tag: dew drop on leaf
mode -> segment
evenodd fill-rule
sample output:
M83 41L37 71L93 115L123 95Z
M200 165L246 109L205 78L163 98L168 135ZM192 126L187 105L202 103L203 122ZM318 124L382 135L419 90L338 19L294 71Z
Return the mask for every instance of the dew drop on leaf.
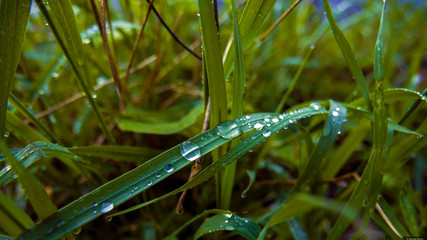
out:
M109 212L110 211L114 208L114 204L110 202L105 202L101 204L100 212L105 213Z
M174 168L173 168L172 164L166 164L164 167L165 172L169 172L168 173L173 171Z
M195 160L201 156L201 153L199 148L197 145L190 141L186 141L180 145L180 149L182 156L186 159L190 161L194 161Z
M232 121L225 121L216 127L216 133L223 138L228 139L232 139L237 137L241 135L242 133L242 131L236 123Z
M263 133L264 138L265 137L269 137L271 135L271 131L269 130L264 130Z

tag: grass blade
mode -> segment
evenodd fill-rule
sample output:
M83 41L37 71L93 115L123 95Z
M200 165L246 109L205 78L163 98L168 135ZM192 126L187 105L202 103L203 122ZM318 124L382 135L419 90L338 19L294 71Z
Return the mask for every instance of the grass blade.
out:
M239 22L239 28L241 37L242 49L246 49L250 42L254 39L262 24L268 15L270 11L275 4L276 0L248 0ZM233 69L234 65L234 56L235 58L234 44L232 44L228 50L229 50L226 54L224 62L224 70L226 79L230 74Z
M141 162L151 158L161 153L160 150L151 149L149 148L139 147L125 146L103 145L101 146L84 146L68 148L69 151L77 155L87 157L94 157L110 159L121 161Z
M196 233L193 239L198 239L203 235L217 231L222 231L226 230L228 231L232 231L238 234L247 239L256 240L261 230L259 226L252 220L247 218L243 218L233 214L219 214L205 220Z
M19 137L23 137L28 140L31 141L42 141L49 142L49 139L42 135L37 131L29 126L19 118L13 114L8 111L7 112L7 118L6 127L12 131L15 135Z
M405 187L400 193L400 205L403 213L404 219L406 224L409 229L412 236L420 236L420 231L418 225L417 216L417 212L415 208L414 204L410 197L407 193Z
M82 87L88 101L95 113L100 123L100 127L106 136L109 142L115 143L113 136L109 130L96 102L92 95L92 85L87 77L88 71L86 65L86 61L85 54L80 54L85 52L79 30L78 30L74 14L70 0L61 1L57 0L45 1L35 0L40 10L46 19L51 29L64 53L71 65Z
M5 233L11 236L15 237L19 235L27 229L34 225L34 224L30 217L23 211L15 205L16 204L4 195L3 191L0 191L0 229Z
M25 0L21 1L2 1L0 5L0 15L2 16L0 19L0 142L4 137L6 122L8 93L12 88L16 70L19 62L21 52L26 31L26 28L31 5L31 0Z
M18 180L20 183L33 208L37 215L41 220L45 219L49 216L56 212L57 209L48 196L43 187L37 179L24 167L16 160L14 155L10 153L9 149L4 143L0 142L0 151L7 159L8 164L10 165L12 170L15 171L18 176Z
M380 195L378 202L382 211L383 211L384 215L390 223L394 229L394 230L389 226L387 224L387 228L388 228L394 232L397 231L399 236L409 236L409 234L407 230L405 228L400 222L393 212L391 207L390 206L382 196Z
M241 41L236 8L234 0L231 3L232 7L233 23L233 32L234 36L233 39L235 55L234 66L233 93L232 99L233 99L231 110L231 119L236 119L242 116L243 112L243 98L244 90L246 83L246 77L242 46ZM237 161L225 169L221 185L221 207L225 209L229 209L231 198L236 169ZM234 139L232 142L231 147L236 146L240 141L240 139Z
M353 52L349 44L344 35L340 29L333 16L331 8L328 0L324 0L324 5L325 11L331 27L332 31L337 42L346 61L351 73L356 80L361 90L364 97L369 110L372 111L372 105L369 97L369 93L368 89L366 85L366 81L362 73L362 70L357 62Z

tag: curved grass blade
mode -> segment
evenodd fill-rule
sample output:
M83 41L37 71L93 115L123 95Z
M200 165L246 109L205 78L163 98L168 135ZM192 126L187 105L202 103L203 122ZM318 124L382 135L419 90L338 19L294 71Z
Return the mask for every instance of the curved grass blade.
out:
M387 229L388 228L393 232L397 231L397 234L400 236L409 236L409 232L406 229L400 222L393 212L391 207L390 206L381 195L380 195L378 199L378 204L379 202L380 207L384 214L387 219L390 223L394 229L395 230L390 229L390 226L387 225Z
M141 147L123 146L118 146L110 145L112 146L104 145L101 146L84 146L68 148L69 151L77 155L87 157L94 157L124 161L139 162L144 161L147 159L151 159L162 152L159 150Z
M3 191L0 191L0 228L2 232L7 234L10 236L15 237L19 235L27 229L34 225L34 224L30 217L23 211L12 201L4 195Z
M164 240L173 240L178 238L176 236L185 228L189 225L198 220L206 215L211 214L232 214L231 212L227 210L215 209L210 209L212 210L207 210L188 221L172 233L164 238Z
M351 73L356 80L361 90L364 97L369 110L370 112L372 109L372 105L369 97L369 93L368 89L366 85L366 81L363 75L360 67L349 44L341 30L335 20L333 16L331 8L328 0L324 0L324 5L325 11L331 27L332 31L337 42L346 61Z
M146 112L130 109L125 113L118 120L118 124L119 128L123 131L129 131L141 133L164 134L170 134L177 133L192 125L196 122L197 118L203 114L204 108L200 101L190 110L188 114L182 117L181 116L185 106L163 111L157 112L146 111Z
M389 89L384 89L384 102L387 103L393 103L398 101L413 100L419 100L422 102L426 102L427 104L427 97L426 97L421 93L420 92L405 88L387 88ZM355 100L350 103L353 106L364 106L363 102L363 98L360 98ZM374 96L373 92L370 96L372 100Z
M57 209L48 196L43 187L37 179L24 167L18 161L13 154L11 154L7 146L2 142L0 142L0 151L7 159L8 164L10 165L12 170L16 172L18 176L18 180L25 193L38 217L42 220L55 213Z
M277 0L248 0L246 5L239 21L239 27L241 39L242 47L243 51L255 37L265 19L274 5ZM235 54L234 47L234 43L232 43L226 54L224 62L224 67L225 79L229 76L234 66L234 60Z
M6 123L7 107L8 94L12 87L15 74L19 61L25 35L27 23L31 6L31 0L23 0L21 1L2 1L0 5L0 30L0 141L2 141L4 137Z
M219 214L205 220L196 233L193 239L198 239L202 236L206 234L218 231L222 231L226 230L228 231L232 231L248 239L252 240L256 240L261 230L259 226L252 220L247 218L243 218L236 215L230 214Z
M62 157L71 159L85 164L89 163L82 159L78 156L72 153L66 148L55 144L44 142L36 142L26 146L14 155L16 159L19 159L20 164L25 168L27 168L38 161L45 158L52 157ZM0 185L3 186L10 182L12 180L16 178L17 176L11 169L10 165L6 165L0 172Z
M192 163L196 157L202 156L228 142L235 137L253 130L253 126L258 121L260 121L270 114L252 114L240 121L240 126L231 121L224 122L217 128L212 129L196 136L187 141L164 152L160 155L94 190L88 194L62 208L56 213L27 231L18 238L20 239L35 239L58 238L90 221L99 216L110 211L115 207L166 178L175 172ZM320 111L314 111L305 114L314 114Z
M109 130L96 102L92 95L92 85L88 78L88 72L86 64L86 60L83 45L80 33L77 26L70 0L61 1L57 0L43 1L39 0L35 0L40 10L46 19L51 29L64 53L70 63L85 94L100 123L100 127L106 136L109 142L115 143L113 136Z
M197 175L181 187L171 192L160 197L111 215L112 217L126 213L146 206L196 186L209 179L257 145L273 134L293 123L301 119L313 116L314 115L328 113L324 107L315 104L308 107L299 109L289 113L282 114L270 113L246 115L240 119L239 123L244 134L245 133L254 129L258 130L244 139L236 146L219 159L204 169ZM227 121L222 124L227 124L231 121Z
M234 64L235 67L233 83L233 94L232 98L233 100L231 108L231 119L236 119L242 116L243 112L243 98L244 90L246 83L246 76L244 63L243 50L241 42L239 26L238 27L237 13L235 4L235 0L232 0L231 5L232 5L233 25L233 32L234 36L233 38L235 55ZM236 169L237 161L225 169L221 185L221 202L220 206L224 209L229 209L230 203L232 196L232 192ZM232 147L236 146L241 139L237 138L232 140L231 148Z

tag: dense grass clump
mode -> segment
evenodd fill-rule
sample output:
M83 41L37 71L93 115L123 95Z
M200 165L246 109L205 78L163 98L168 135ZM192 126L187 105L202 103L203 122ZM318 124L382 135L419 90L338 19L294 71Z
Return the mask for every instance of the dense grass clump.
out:
M427 88L427 3L423 1L327 1L278 1L272 0L220 1L216 0L180 1L28 0L0 1L0 185L0 239L241 239L399 239L427 236L425 184L426 180Z

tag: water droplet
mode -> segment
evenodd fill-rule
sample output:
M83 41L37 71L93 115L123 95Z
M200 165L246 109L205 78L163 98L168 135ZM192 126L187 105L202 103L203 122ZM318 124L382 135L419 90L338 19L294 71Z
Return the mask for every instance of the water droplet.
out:
M252 117L248 115L245 116L246 119L250 119Z
M249 152L253 152L255 150L251 149L250 148Z
M216 134L226 139L232 139L237 137L241 135L242 133L242 131L236 123L232 121L225 121L216 127Z
M275 123L279 122L279 118L278 117L274 117L272 120L273 123Z
M39 90L38 93L40 95L44 95L45 93L45 91L43 90Z
M200 16L200 12L197 12L197 16Z
M293 123L295 121L291 119L290 118L288 122L291 123Z
M174 169L172 165L171 164L167 164L164 166L164 170L169 173L170 171L171 173Z
M199 148L197 145L190 141L186 141L180 145L180 151L183 157L188 160L190 161L194 161L195 160L201 156L201 153Z
M321 109L320 108L320 106L318 104L312 103L310 106L315 110Z
M270 122L268 121L272 120L268 117L264 118L265 123L266 122Z
M252 134L251 139L255 139L256 137L257 136L253 135Z
M267 129L263 131L263 136L265 137L269 137L271 135L271 131Z
M52 75L53 78L58 78L59 77L59 73L55 72L53 72Z
M225 217L230 218L232 217L232 214L225 214Z
M225 223L228 223L228 220L225 220Z
M109 212L110 211L114 208L114 204L110 202L105 202L101 204L100 212L105 213Z
M4 171L9 171L11 168L11 166L7 164L4 168L6 170Z
M255 129L257 130L262 128L263 126L263 124L259 122L256 122L254 126Z
M93 214L96 214L98 212L95 210L94 209Z
M338 131L338 135L339 135L343 132L340 131Z
M156 175L154 175L158 178L162 175L160 173L156 173Z
M148 181L147 184L147 186L151 186L152 185L152 181Z
M92 41L88 38L85 38L81 41L83 41L83 44L90 44L91 42Z
M92 98L95 99L97 98L97 94L92 94Z
M202 141L206 139L205 136L202 136L201 139Z
M284 115L279 115L279 118L283 120L284 119Z
M99 203L94 203L93 205L95 208L98 204Z
M49 25L47 21L45 20L44 19L44 23L47 27Z
M332 115L336 117L339 116L339 112L335 111L334 112L333 110Z
M315 45L313 43L310 47L311 49L315 49Z

